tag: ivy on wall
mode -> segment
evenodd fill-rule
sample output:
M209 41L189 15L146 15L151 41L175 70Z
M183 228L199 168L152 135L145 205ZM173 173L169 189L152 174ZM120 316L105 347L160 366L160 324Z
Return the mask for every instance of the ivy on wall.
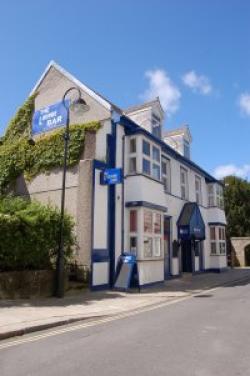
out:
M37 137L35 145L31 145L27 142L30 135L31 124L34 107L35 95L31 96L17 112L15 116L10 122L7 128L5 136L3 138L3 143L0 147L0 194L4 194L19 175L24 174L26 178L30 179L40 173L48 172L53 168L63 166L64 142L63 136L64 132L64 128L59 128L46 134ZM92 122L84 124L70 125L70 140L69 147L68 166L73 166L79 161L84 147L84 143L85 133L87 130L96 131L101 127L100 122Z

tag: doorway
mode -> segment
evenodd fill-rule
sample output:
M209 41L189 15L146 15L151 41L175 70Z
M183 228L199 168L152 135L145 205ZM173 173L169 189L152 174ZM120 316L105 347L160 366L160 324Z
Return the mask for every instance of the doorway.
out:
M192 273L193 272L192 261L192 247L191 240L183 240L181 244L182 263L182 272Z
M250 266L250 244L246 246L244 250L245 256L245 266Z
M171 235L171 217L165 216L164 217L164 279L168 279L170 275L170 253Z

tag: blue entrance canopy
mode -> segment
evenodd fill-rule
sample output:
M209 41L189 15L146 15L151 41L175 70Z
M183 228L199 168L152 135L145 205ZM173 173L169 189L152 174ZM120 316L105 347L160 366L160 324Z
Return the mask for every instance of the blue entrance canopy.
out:
M196 203L186 203L184 205L179 218L177 222L178 230L178 238L182 240L205 240L205 226L199 207Z

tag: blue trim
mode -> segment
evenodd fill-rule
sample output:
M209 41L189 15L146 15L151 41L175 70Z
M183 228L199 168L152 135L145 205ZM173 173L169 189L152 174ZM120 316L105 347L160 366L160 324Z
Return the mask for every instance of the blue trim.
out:
M149 283L148 283L141 285L139 285L140 288L144 288L153 287L157 285L161 285L164 284L164 280L159 280L161 281L157 281Z
M115 218L116 204L115 200L116 186L111 184L108 189L109 190L108 209L109 216L108 227L108 246L110 254L110 261L109 280L110 286L113 286L115 279ZM107 153L108 166L112 168L116 167L116 124L112 119L111 124L111 134L107 135L107 144L108 148Z
M183 156L177 152L164 142L157 137L152 134L145 129L141 127L126 116L122 115L119 123L125 127L126 136L127 135L139 134L140 133L146 136L154 142L161 146L162 150L167 154L180 161L187 166L190 167L197 172L204 176L207 181L210 182L215 182L223 186L224 186L222 183L209 174L204 170L193 162L187 158Z
M219 222L208 222L209 227L210 226L214 225L212 226L222 226L226 227L227 225L225 223Z
M126 202L125 206L128 207L132 208L135 207L144 207L165 212L167 211L167 208L163 206L152 203L145 201L129 201L131 202Z
M205 269L204 272L211 273L209 272L215 273L219 273L229 271L230 268L228 267L224 267L222 268L213 268Z
M109 260L109 254L108 249L92 249L92 263L101 262L108 262Z
M99 289L107 285L94 286L93 283L93 263L96 262L101 262L101 261L97 261L98 257L97 254L100 250L96 249L93 249L94 239L94 213L95 193L95 171L96 169L101 170L107 167L107 164L101 161L97 160L93 160L92 171L92 200L91 211L92 215L91 220L91 261L90 282L90 286L91 290L98 288ZM108 262L109 262L109 257L102 261Z
M109 290L110 287L109 284L105 284L101 285L97 285L93 286L92 284L91 289L93 291Z
M182 273L178 273L180 274L174 274L176 275L171 274L170 278L173 279L181 278L182 277Z

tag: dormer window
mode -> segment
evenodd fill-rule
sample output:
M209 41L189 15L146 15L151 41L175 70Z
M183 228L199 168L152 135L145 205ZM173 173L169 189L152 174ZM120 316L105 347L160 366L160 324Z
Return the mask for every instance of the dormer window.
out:
M152 134L157 137L161 139L161 122L159 117L154 114L152 116Z

